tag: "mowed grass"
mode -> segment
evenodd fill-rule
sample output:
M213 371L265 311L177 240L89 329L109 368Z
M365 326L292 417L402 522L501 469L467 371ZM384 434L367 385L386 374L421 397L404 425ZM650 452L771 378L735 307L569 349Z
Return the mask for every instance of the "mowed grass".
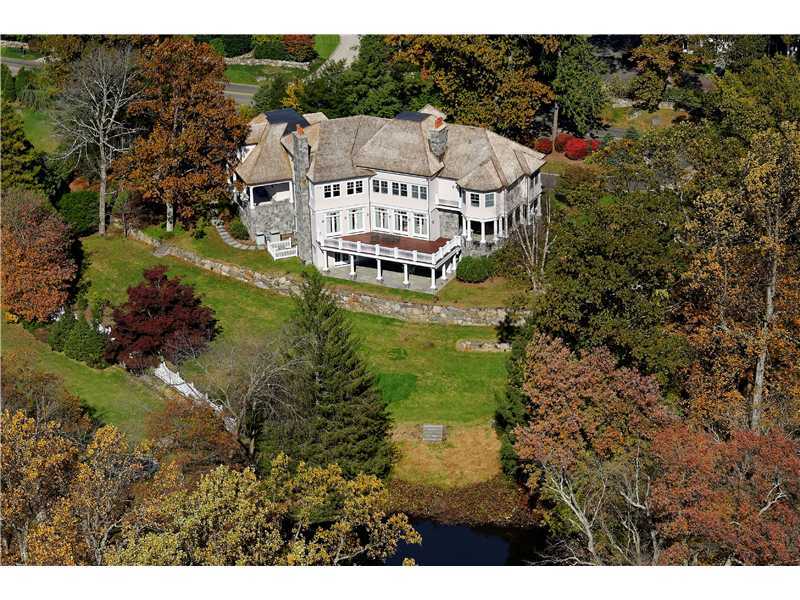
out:
M94 416L103 422L115 425L133 441L139 441L144 435L144 417L150 412L159 408L163 402L162 397L140 380L118 367L110 367L100 370L93 369L60 353L55 352L17 324L3 323L0 338L3 358L11 353L26 356L41 369L62 377L67 390L82 399L83 403L92 409Z
M503 354L463 353L454 350L457 339L494 339L494 331L490 328L448 326L410 323L368 314L348 313L363 350L363 355L374 371L396 422L412 424L430 422L450 424L486 423L493 416L496 393L502 389L505 377L505 358ZM289 299L228 278L224 278L169 257L155 257L145 245L119 237L92 236L83 240L88 262L86 277L90 283L89 300L100 297L119 303L125 299L127 287L139 282L146 267L164 263L170 276L178 275L194 286L207 305L214 309L222 330L218 343L243 341L261 336L273 336L290 315L293 303Z
M7 58L27 60L35 60L41 57L41 54L20 48L2 47L0 50L0 57Z
M340 40L340 36L336 34L318 34L314 36L314 48L319 56L323 59L327 59L333 52L339 44Z
M46 113L29 108L25 108L20 111L23 122L23 128L26 136L31 142L36 149L48 153L54 152L58 146L58 139L54 134L52 121Z

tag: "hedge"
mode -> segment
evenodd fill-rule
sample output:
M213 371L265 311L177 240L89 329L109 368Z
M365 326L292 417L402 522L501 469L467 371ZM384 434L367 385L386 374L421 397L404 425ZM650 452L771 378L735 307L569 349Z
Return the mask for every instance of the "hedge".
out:
M487 257L476 257L468 256L461 259L457 267L456 274L457 279L464 282L473 283L478 283L487 280L491 275L491 260Z
M79 191L63 194L58 202L58 211L66 222L79 237L96 232L99 226L99 198L97 192L89 191Z
M552 140L548 138L538 138L536 141L534 146L535 150L546 155L552 153L553 147Z
M589 154L590 148L586 140L577 138L573 138L566 143L564 152L566 157L572 160L582 160Z
M201 35L195 36L195 41L209 43L217 52L222 54L226 57L235 57L248 53L253 47L253 40L251 35Z
M54 351L63 352L65 347L67 337L74 326L78 322L71 310L67 310L60 319L51 325L48 330L48 344Z
M555 141L554 147L555 151L560 152L564 151L567 143L575 137L570 134L562 132L557 135Z
M89 323L81 317L72 327L66 337L64 345L64 353L70 358L81 361L94 368L102 368L107 366L104 356L106 349L107 337L102 333L98 331L96 325Z

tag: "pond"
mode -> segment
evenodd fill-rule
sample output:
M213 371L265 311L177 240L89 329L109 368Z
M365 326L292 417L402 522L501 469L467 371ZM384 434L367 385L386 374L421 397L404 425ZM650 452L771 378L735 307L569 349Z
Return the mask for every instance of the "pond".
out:
M541 530L506 529L493 527L472 527L460 525L447 525L428 520L411 520L414 526L423 538L422 545L401 545L396 556L386 562L390 565L401 565L404 558L413 558L419 566L476 566L523 565L535 561L545 544L545 532Z

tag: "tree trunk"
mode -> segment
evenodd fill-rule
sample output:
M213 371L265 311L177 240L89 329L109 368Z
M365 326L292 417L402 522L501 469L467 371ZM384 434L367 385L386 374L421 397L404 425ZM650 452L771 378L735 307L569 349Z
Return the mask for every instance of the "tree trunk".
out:
M766 361L768 352L768 341L769 331L774 312L774 298L777 279L777 257L772 258L770 280L766 289L766 302L764 322L762 328L759 353L756 368L752 400L751 429L755 431L759 429L765 380Z
M174 227L174 208L172 203L166 203L167 210L166 231L168 232L172 232Z
M558 132L559 104L555 101L553 115L551 136L553 145L555 145L555 142Z
M106 161L101 158L99 173L100 177L99 198L99 231L100 235L105 235L106 231L106 200L107 178L107 168Z

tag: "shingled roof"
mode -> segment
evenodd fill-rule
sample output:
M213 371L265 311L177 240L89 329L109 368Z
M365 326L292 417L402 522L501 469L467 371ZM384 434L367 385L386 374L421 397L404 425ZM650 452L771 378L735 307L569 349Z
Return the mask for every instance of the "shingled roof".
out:
M372 176L376 170L411 174L427 177L436 175L456 180L465 190L490 191L510 186L523 175L530 175L544 164L544 155L481 127L447 124L448 134L446 150L441 160L432 153L428 141L428 133L440 113L430 106L417 113L402 113L393 119L368 116L354 116L328 120L322 112L303 116L312 124L303 129L311 149L311 161L308 178L317 183ZM291 133L286 135L277 143L266 118L261 115L251 121L250 141L260 131L258 145L265 143L270 147L253 160L254 150L237 171L252 161L277 160L277 154L292 153ZM274 172L291 175L288 160ZM252 172L261 177L269 169L252 167ZM248 183L252 183L246 176L241 175Z
M256 185L291 180L292 176L292 171L289 158L281 145L280 141L286 127L286 123L269 124L266 120L256 117L250 124L250 131L246 139L246 145L256 145L235 169L236 173L249 185Z

